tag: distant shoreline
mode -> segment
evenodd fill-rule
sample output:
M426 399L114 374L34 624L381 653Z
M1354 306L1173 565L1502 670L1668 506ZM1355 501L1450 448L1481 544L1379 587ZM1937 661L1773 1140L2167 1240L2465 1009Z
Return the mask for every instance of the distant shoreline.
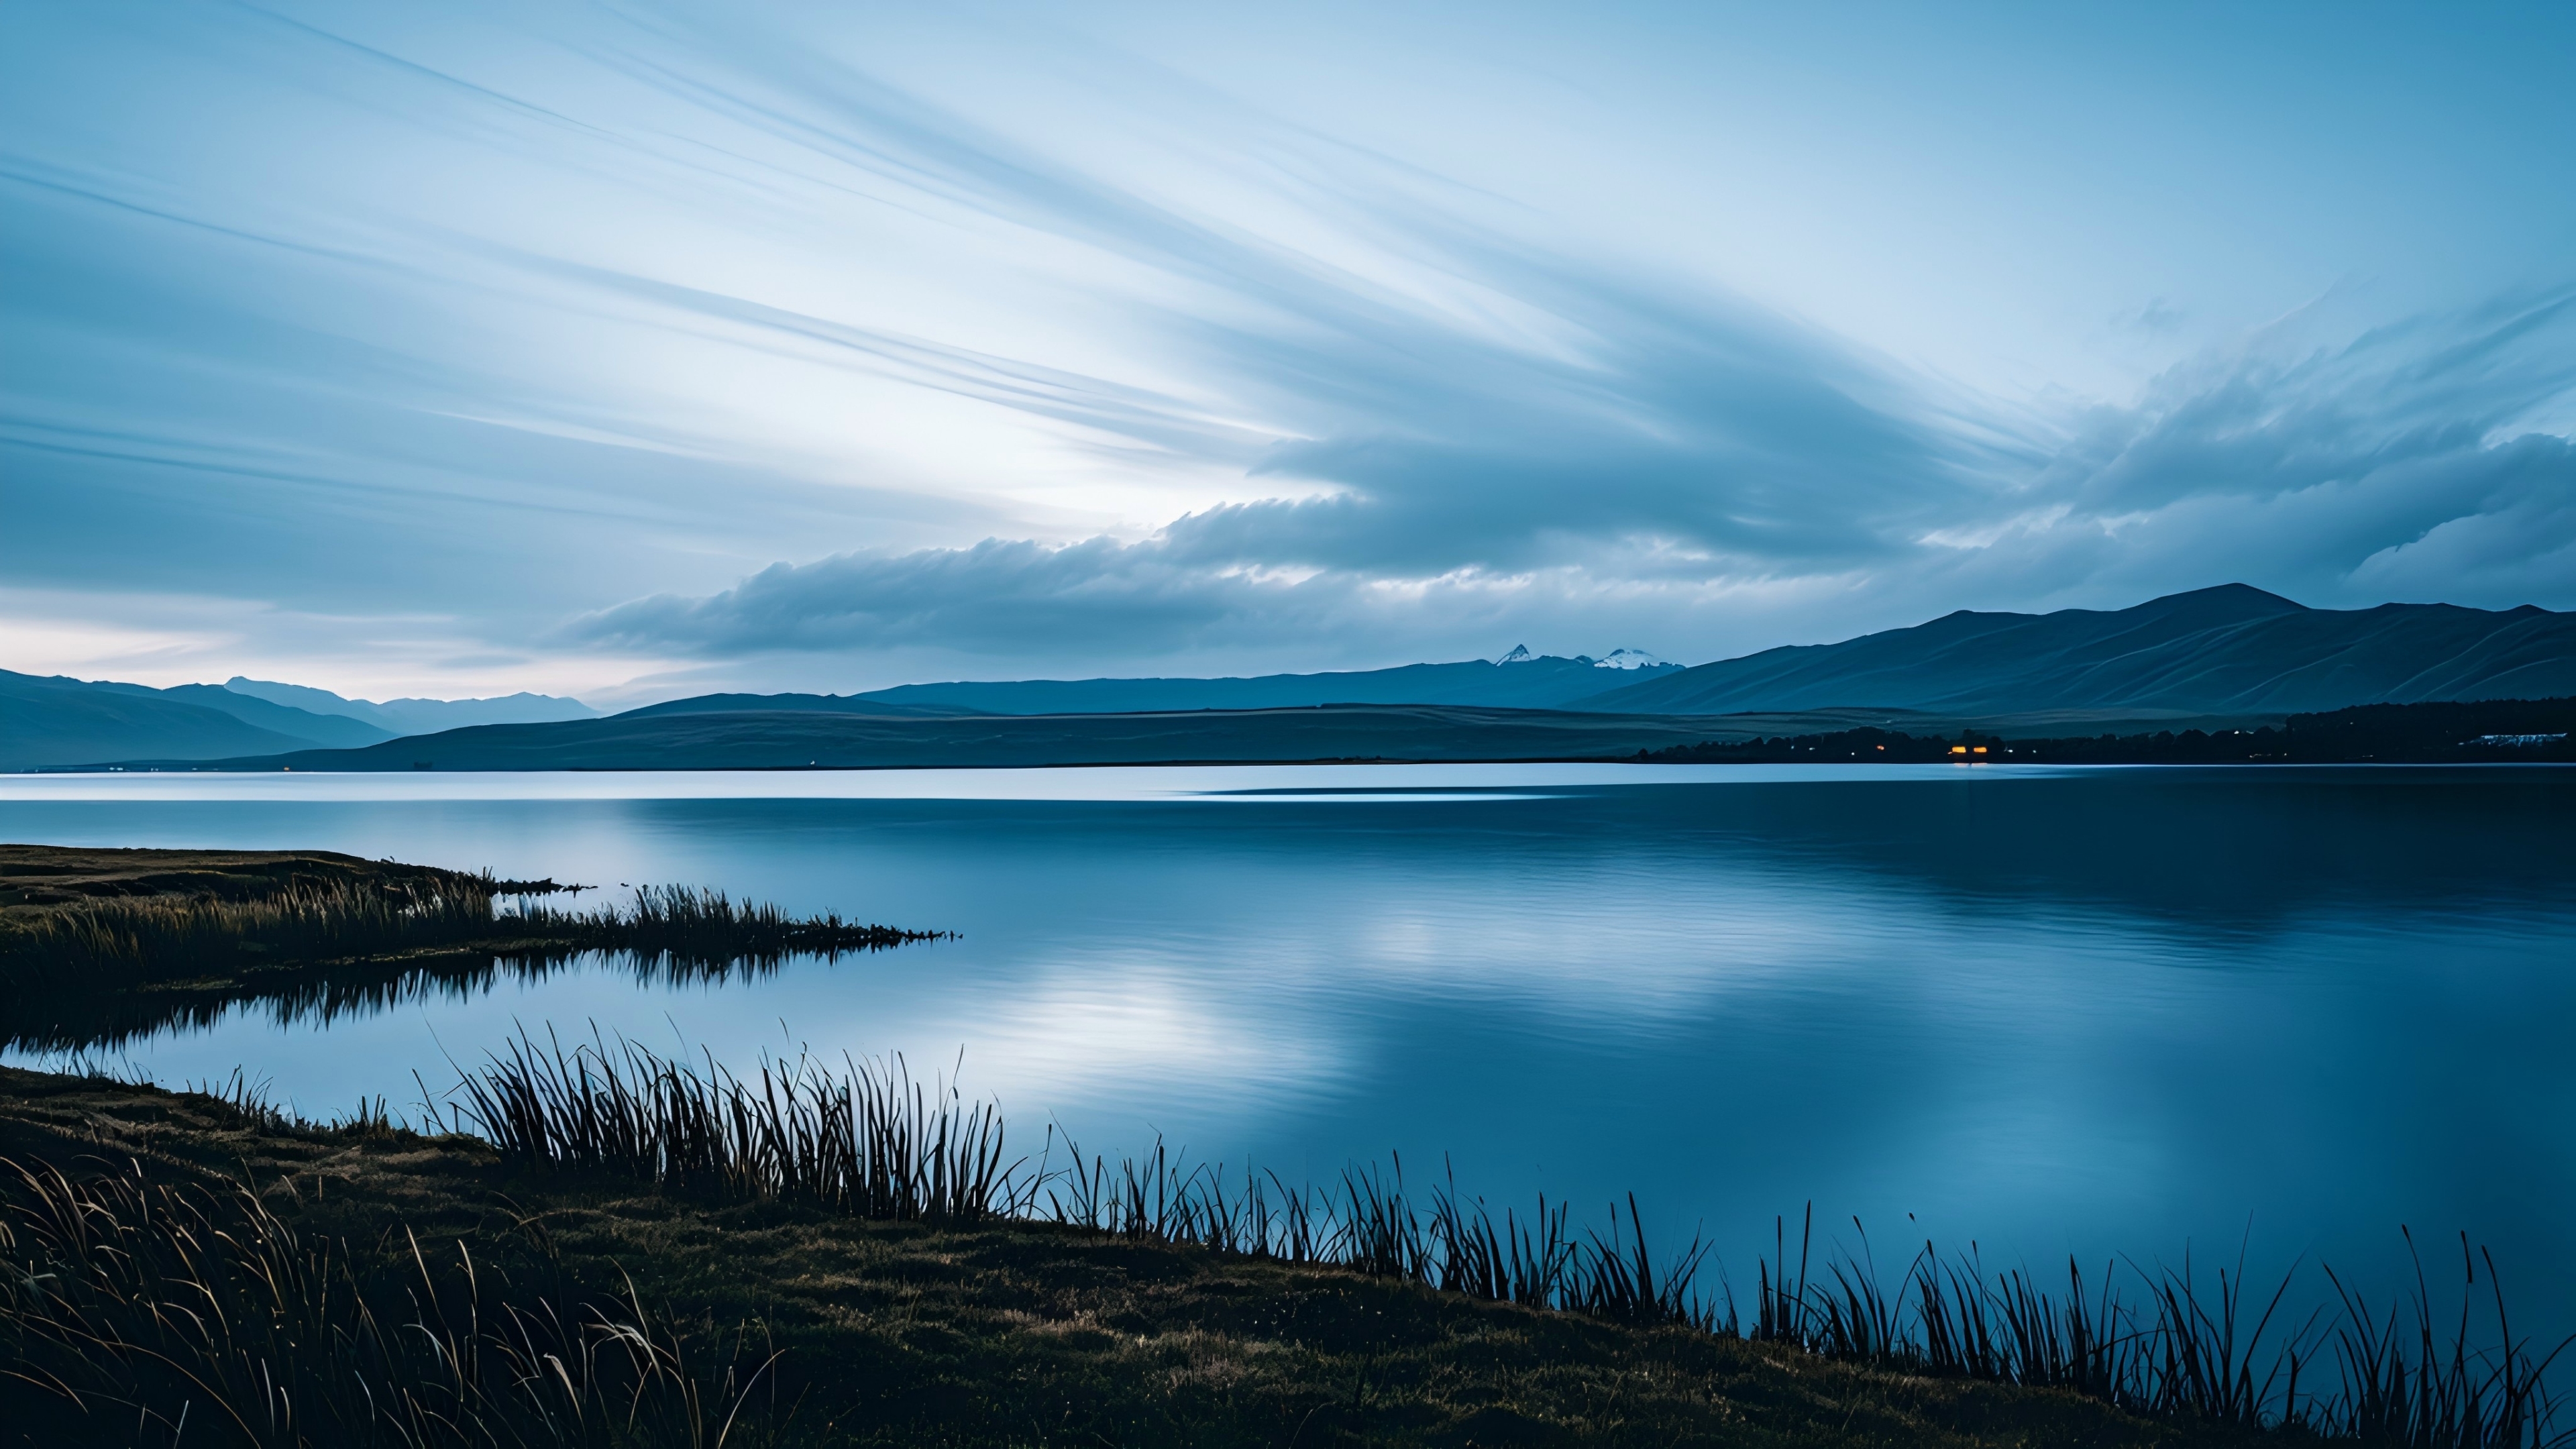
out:
M468 728L358 748L208 760L152 759L101 762L28 773L370 773L523 771L802 770L1399 764L1948 762L2101 764L2428 763L2576 760L2576 698L2362 706L2265 722L2097 719L2063 712L1962 721L1914 712L1869 708L1706 717L1627 715L1451 706L1338 705L1097 715L929 717L822 711L734 710Z

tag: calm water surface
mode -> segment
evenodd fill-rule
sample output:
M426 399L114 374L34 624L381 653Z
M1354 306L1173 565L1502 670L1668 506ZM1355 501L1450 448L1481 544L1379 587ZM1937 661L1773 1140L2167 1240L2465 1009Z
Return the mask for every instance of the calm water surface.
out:
M244 1005L206 1029L164 1030L103 1051L171 1084L247 1070L304 1111L333 1112L371 1094L415 1102L519 1028L624 1037L744 1064L778 1052L900 1053L1002 1103L1033 1149L1050 1120L1112 1155L1163 1136L1197 1154L1319 1177L1396 1150L1414 1174L1450 1160L1463 1186L1515 1203L1540 1190L1586 1205L1635 1189L1652 1228L1706 1231L1741 1278L1778 1212L1867 1222L1884 1255L1926 1235L1981 1242L1988 1260L2234 1255L2250 1224L2257 1261L2323 1258L2382 1283L2403 1255L2397 1227L2495 1244L2531 1317L2576 1328L2576 774L2542 767L2050 771L1450 766L749 775L0 777L0 839L86 845L312 848L601 884L682 882L900 925L957 929L962 940L714 985L645 985L603 966L314 1020Z

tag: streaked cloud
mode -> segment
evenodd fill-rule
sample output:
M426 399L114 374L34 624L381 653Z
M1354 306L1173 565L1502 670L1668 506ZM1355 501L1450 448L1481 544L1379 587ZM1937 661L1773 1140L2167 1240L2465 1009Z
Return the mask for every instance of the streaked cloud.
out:
M794 7L460 7L393 13L326 3L11 12L0 62L0 317L13 341L0 360L0 585L70 602L54 639L108 638L155 598L219 599L226 641L153 652L153 672L232 673L223 653L411 661L362 693L523 688L549 668L638 690L1027 671L1320 667L1628 644L1691 660L1970 608L2106 604L2236 578L2326 605L2404 598L2576 606L2575 345L2564 284L2505 251L2389 284L2220 247L2183 275L2126 251L2137 198L2072 166L2059 144L1905 109L1914 78L1886 54L1794 26L1605 19L1572 44L1530 16L1494 20L1487 51L1421 66L1416 100L1303 86L1334 27L1421 47L1399 20L1316 13L1264 51L1124 10L1070 22L1016 10L905 17ZM1942 125L1984 147L1980 186L1931 197L1878 169ZM1768 84L1755 58L1792 53L1878 81L1879 111ZM2341 176L2296 115L2245 100L2238 143ZM2346 205L2402 206L2403 158L2305 205L2343 246ZM2490 132L2545 157L2571 129L2563 95ZM2172 202L2166 251L2194 255L2222 213ZM2200 163L2240 212L2245 161L2211 145ZM2440 96L2397 89L2383 106L2461 123ZM2576 219L2490 188L2496 217ZM2023 290L2086 324L2034 330ZM2089 207L2101 224L2087 263L2063 245ZM1868 236L1817 209L1877 206Z
M2312 346L2293 326L2160 377L2142 406L1978 419L1897 394L1882 413L1810 375L1718 390L1726 406L1644 409L1647 386L1611 390L1633 412L1548 410L1581 389L1537 390L1523 409L1493 399L1491 429L1433 441L1399 431L1416 413L1399 397L1351 434L1280 447L1266 468L1333 484L1327 497L1236 504L1186 516L1133 544L1102 537L1055 548L1023 539L775 565L716 595L640 599L581 619L573 637L635 648L730 654L769 649L846 650L932 645L992 655L1069 650L1106 637L1155 653L1365 637L1407 627L1491 638L1588 607L1614 631L1743 606L1747 593L1805 585L1874 593L1937 613L1951 600L2114 602L2241 577L2332 607L2400 599L2567 604L2576 575L2576 447L2531 421L2571 383L2571 296L2558 293ZM1731 412L1761 393L1792 401L1731 431ZM1648 370L1668 379L1688 369L1661 357Z

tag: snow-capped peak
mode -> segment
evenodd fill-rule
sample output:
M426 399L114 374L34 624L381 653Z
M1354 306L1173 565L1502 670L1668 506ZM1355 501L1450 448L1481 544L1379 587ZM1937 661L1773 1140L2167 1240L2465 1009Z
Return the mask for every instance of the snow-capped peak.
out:
M1608 655L1593 661L1593 667L1620 670L1669 667L1668 662L1643 650L1622 648L1613 651Z
M1493 661L1497 665L1528 661L1534 657L1527 645L1517 645L1506 654Z

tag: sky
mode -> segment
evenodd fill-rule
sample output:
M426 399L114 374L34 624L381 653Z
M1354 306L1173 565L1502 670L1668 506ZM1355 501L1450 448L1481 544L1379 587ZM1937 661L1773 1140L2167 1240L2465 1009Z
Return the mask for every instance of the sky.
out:
M2576 604L2576 10L2561 6L1521 5L244 3L0 6L0 668L166 684L250 674L374 697L552 691L611 706L732 688L848 690L933 679L1260 673L1637 647L1688 664L1979 609L2108 608L2238 580L2317 606Z

